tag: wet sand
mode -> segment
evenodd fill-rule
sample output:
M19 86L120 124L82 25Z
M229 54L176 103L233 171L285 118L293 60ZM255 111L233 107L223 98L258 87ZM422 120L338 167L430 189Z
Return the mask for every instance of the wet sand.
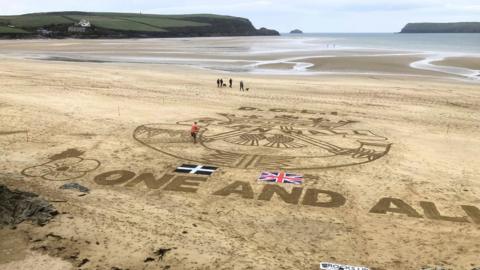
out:
M432 64L444 66L451 66L465 68L476 70L480 70L480 57L449 57L444 60L440 61L433 62Z
M423 59L422 57L404 56L378 56L372 57L368 56L362 57L345 57L331 57L306 59L304 61L315 65L309 69L319 71L346 72L350 72L355 73L355 71L369 73L369 72L378 73L391 73L398 74L421 75L435 75L439 76L444 74L431 71L422 70L411 68L409 64Z
M259 66L260 68L267 69L271 69L286 70L290 70L294 68L295 64L291 63L274 63L272 64L266 64Z
M206 39L122 40L62 40L0 41L0 53L8 56L31 59L42 59L58 61L95 62L141 63L173 64L193 66L215 70L256 72L257 68L275 70L281 72L291 70L296 64L310 63L315 64L313 68L296 71L306 73L310 71L361 73L373 73L431 75L445 76L445 74L409 68L410 63L423 59L427 56L423 54L394 51L358 49L354 50L340 49L328 49L320 45L304 44L293 46L285 40L266 38L262 39L245 37L241 38ZM265 47L273 44L277 45L273 48Z
M43 228L24 223L15 230L3 228L0 236L8 235L8 241L0 241L0 269L27 269L33 265L38 269L272 269L318 269L321 261L365 266L375 269L400 270L439 266L456 269L479 267L480 237L479 224L462 209L462 205L480 208L480 164L477 157L480 146L480 86L438 77L368 76L269 76L219 73L194 68L166 65L60 62L4 59L0 68L0 182L11 188L34 192L51 201L61 214ZM211 146L236 153L276 153L281 157L269 165L250 166L257 159L232 165L226 161L234 157L227 154L211 161L221 168L214 175L197 182L198 186L187 185L195 191L155 186L154 182L121 182L106 184L98 180L101 174L117 170L129 171L137 175L152 173L157 181L183 163L205 163L199 155L209 150L202 145L189 143L188 132L192 121L205 117L220 119L219 126L207 126L206 122L199 122L205 135L227 131L224 119L233 115L240 125L250 124L263 129L269 121L281 126L302 127L305 134L324 142L286 140L295 134L283 132L282 140L278 140L279 133L262 141L257 145L246 145L243 136L212 142ZM261 199L266 184L256 181L261 171L283 169L290 162L298 162L297 167L315 166L309 169L287 169L291 172L305 175L302 196L298 203L287 202L277 194ZM45 163L57 166L52 158L68 149L78 149L83 170L63 166L48 175L34 167ZM308 189L336 192L345 198L344 205L308 205L305 193ZM313 59L323 69L337 68L347 70L349 65L358 65L378 59L362 58L357 60ZM350 148L365 140L373 144L361 154L349 155L330 148L330 144ZM412 207L408 216L392 204L390 211L378 203L383 198L397 198ZM403 74L405 61L396 58L381 62L373 70L386 68ZM60 185L74 181L90 188L91 192L84 197L74 191L59 190ZM252 188L253 195L239 188L227 196L214 194L237 181ZM218 89L215 84L217 77L234 78L234 89ZM162 148L159 142L181 133L187 141ZM391 149L378 159L366 160L364 156L380 150L391 142ZM293 193L293 184L271 184ZM244 81L250 92L238 92L239 80ZM421 201L433 203L444 218L439 217L428 203L421 206ZM164 136L140 132L141 130L167 132ZM158 129L138 129L145 125L158 125ZM321 167L325 159L337 166ZM324 156L312 161L308 159L314 153ZM300 160L284 158L290 155L304 156ZM328 202L329 196L319 195L320 202ZM186 127L175 124L186 120ZM366 163L356 165L357 159Z

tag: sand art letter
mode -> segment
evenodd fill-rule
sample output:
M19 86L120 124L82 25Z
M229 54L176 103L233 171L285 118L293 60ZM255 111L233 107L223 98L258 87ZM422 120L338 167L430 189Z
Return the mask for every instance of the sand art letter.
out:
M343 206L346 202L346 198L342 195L336 192L329 191L325 190L311 189L307 189L306 193L304 196L302 204L304 205L322 207L331 208L335 208ZM320 203L318 200L318 196L321 194L325 195L331 198L330 199L330 200L325 202L321 201Z
M100 185L108 185L110 186L117 185L125 183L137 175L133 172L125 170L116 170L114 171L107 172L96 176L94 179L95 182Z
M203 177L187 176L178 176L164 188L164 190L169 191L175 191L192 193L196 193L197 191L197 187L199 187L200 183L198 182L206 182L207 178Z
M237 110L246 111L258 111L259 109L252 107L241 107Z
M420 204L424 211L425 216L430 219L437 220L449 221L454 222L463 222L467 223L469 222L467 218L465 217L454 217L442 216L438 210L434 203L426 201L421 201Z
M237 181L220 190L213 193L213 195L224 196L228 196L233 193L233 194L237 194L241 195L242 198L248 199L252 199L254 198L254 194L253 190L251 186L248 182L238 181ZM240 190L237 188L241 187L241 189Z
M284 189L284 188L277 185L265 185L260 195L259 194L258 200L261 200L270 201L274 194L276 194L285 202L291 204L298 204L301 195L303 190L303 188L299 187L293 187L291 193L290 193Z
M305 109L304 109L300 111L300 113L305 114L316 114L316 112Z
M473 221L474 223L479 224L480 224L480 209L474 206L462 205L462 208Z
M273 108L269 110L270 112L281 113L290 113L290 112L289 110L282 108ZM293 112L291 112L291 113L295 113Z
M133 187L137 185L142 182L144 182L146 186L150 189L158 189L175 177L175 175L170 174L166 174L161 177L158 179L154 178L156 177L151 173L143 173L137 177L133 180L129 182L124 186L129 187Z
M278 113L292 113L311 114L326 114L325 112L315 111L310 110L306 109L298 110L290 109L290 110L282 108L272 108L266 110L271 112ZM258 108L246 106L244 106L237 109L240 111L265 111L263 110ZM331 114L336 116L336 112L332 112Z
M385 214L388 212L396 213L400 214L404 214L410 217L421 218L423 217L413 208L402 200L401 199L391 198L382 198L370 211L370 213ZM391 207L392 204L396 206L395 208Z

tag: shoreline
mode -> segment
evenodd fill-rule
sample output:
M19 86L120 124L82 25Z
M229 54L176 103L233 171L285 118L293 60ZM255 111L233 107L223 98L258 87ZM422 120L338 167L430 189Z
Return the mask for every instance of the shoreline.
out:
M423 52L412 52L397 50L338 47L334 49L328 46L328 40L320 40L306 36L306 38L258 37L179 38L175 39L79 40L75 39L61 40L0 41L0 55L6 57L59 61L103 63L133 63L190 66L220 72L244 73L248 74L312 76L330 74L342 74L349 77L353 74L362 75L436 76L440 78L461 79L474 82L480 82L479 72L467 68L476 65L475 54L459 56L459 54ZM461 67L439 65L439 61L455 56L454 63L449 60L440 64L456 65Z
M130 58L130 60L105 60L85 59L61 56L52 56L44 58L25 58L40 61L91 63L134 64L152 64L195 67L201 69L231 73L240 73L271 75L290 75L309 76L335 74L348 76L352 75L367 76L371 75L384 76L411 76L439 78L462 79L473 82L479 81L480 71L464 68L478 64L470 58L464 57L449 61L450 57L446 58L437 58L430 56L424 58L413 55L405 54L401 56L393 55L359 56L327 56L298 58L294 60L260 61L253 64L248 64L252 60L243 60L199 59L157 58L158 62L152 61L143 61L139 58ZM217 63L228 63L237 66L217 67ZM440 65L444 63L450 64L452 66ZM205 64L210 61L213 65ZM450 75L445 78L445 74Z
M432 62L432 64L443 66L455 67L464 68L480 71L480 56L476 57L460 56L449 56L451 57L446 57L445 59L438 61Z
M455 75L468 79L475 82L480 82L480 70L477 70L468 68L472 63L473 57L456 57L449 55L431 55L424 59L410 64L410 67L418 69ZM450 63L454 65L445 65L446 63ZM449 59L454 59L453 62ZM480 59L479 57L474 59Z

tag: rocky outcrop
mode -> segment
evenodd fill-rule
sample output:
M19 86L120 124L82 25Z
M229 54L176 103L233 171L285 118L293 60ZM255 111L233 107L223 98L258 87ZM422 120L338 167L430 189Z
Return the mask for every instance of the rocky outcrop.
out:
M289 33L292 34L303 34L303 31L299 30L300 29L297 29L293 30Z
M52 205L45 200L40 198L35 194L27 192L13 191L2 185L0 185L0 227L5 226L14 226L24 221L28 220L39 225L43 225L50 221L58 213Z
M460 22L456 23L409 23L402 29L400 33L480 33L480 22Z

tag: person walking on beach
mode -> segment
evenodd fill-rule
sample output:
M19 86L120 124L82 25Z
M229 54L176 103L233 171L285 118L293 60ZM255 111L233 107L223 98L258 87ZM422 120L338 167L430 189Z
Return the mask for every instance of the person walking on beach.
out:
M229 80L229 87L232 88L233 81L231 77Z
M220 87L220 79L217 79L217 87Z
M223 84L223 79L220 79L220 87L224 87L223 86L224 82Z
M240 81L240 91L244 91L244 85L243 81Z
M197 126L197 122L194 122L191 128L191 135L195 144L197 143L197 135L200 129L198 125Z

